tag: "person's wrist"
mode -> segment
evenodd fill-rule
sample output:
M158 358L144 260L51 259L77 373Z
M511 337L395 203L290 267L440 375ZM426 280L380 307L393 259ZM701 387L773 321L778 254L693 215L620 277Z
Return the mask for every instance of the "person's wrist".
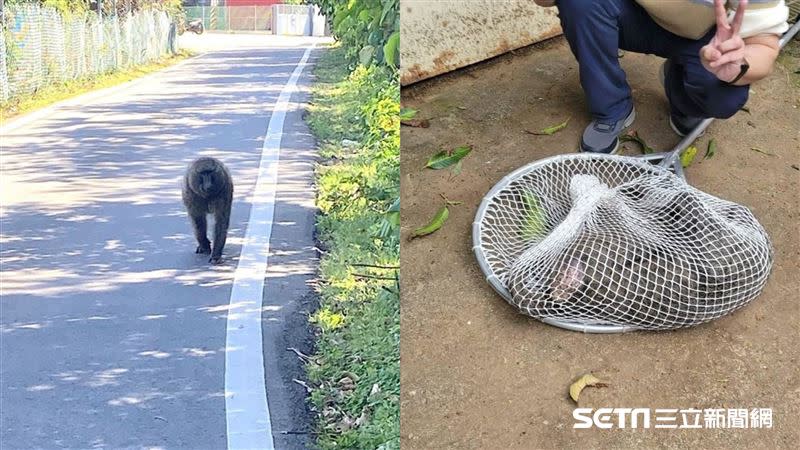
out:
M748 72L749 68L749 63L745 58L741 58L740 60L734 63L739 67L739 71L732 77L728 80L723 80L726 84L733 85L741 79Z

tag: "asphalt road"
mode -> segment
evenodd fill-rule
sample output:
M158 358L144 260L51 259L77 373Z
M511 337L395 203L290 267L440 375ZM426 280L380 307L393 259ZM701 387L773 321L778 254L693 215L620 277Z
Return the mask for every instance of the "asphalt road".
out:
M226 447L225 354L243 349L226 347L227 315L260 312L267 396L275 448L305 448L309 427L303 388L291 380L304 374L298 360L288 347L303 349L309 344L304 317L313 296L310 286L317 263L313 240L313 182L314 141L302 120L302 103L307 100L311 66L321 50L312 50L286 114L281 145L269 259L261 308L245 310L231 301L232 286L250 216L265 133L277 99L312 39L264 36L220 37L205 34L193 43L212 42L214 50L126 86L68 102L3 134L0 161L2 287L0 345L0 446L4 448L169 448L222 449ZM210 267L206 256L193 254L195 243L180 200L181 177L189 162L202 154L222 158L235 177L235 196L224 265Z

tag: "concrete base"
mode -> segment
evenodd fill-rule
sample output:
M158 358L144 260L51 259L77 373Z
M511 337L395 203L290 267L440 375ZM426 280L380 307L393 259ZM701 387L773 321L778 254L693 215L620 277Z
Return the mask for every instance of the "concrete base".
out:
M463 67L548 38L561 34L556 8L540 8L532 0L506 0L502 1L482 0L455 1L451 0L401 0L401 84L406 85Z

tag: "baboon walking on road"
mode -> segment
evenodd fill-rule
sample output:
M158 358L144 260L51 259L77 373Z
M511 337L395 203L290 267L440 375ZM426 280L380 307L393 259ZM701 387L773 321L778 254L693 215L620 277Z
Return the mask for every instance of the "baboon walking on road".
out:
M203 157L194 161L189 167L184 178L182 197L192 224L198 244L196 253L200 254L211 253L209 261L213 264L219 264L222 259L222 253L226 240L230 218L233 193L233 184L231 176L228 170L221 161L210 157ZM213 241L213 251L207 235L207 214L213 214L215 223Z

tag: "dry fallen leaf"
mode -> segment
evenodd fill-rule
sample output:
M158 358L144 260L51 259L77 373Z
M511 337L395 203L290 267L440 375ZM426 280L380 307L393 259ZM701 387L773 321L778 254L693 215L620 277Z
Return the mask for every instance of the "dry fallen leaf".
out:
M401 125L405 126L421 128L427 128L431 125L428 119L401 119Z
M776 156L776 155L761 149L757 147L751 147L751 150L768 156Z
M368 420L369 416L367 413L366 407L355 421L354 423L355 427L359 427L365 423Z
M374 383L371 389L369 396L372 397L376 395L381 392L381 391L380 387L378 383Z
M570 119L569 118L562 123L552 126L548 127L538 131L524 130L524 132L533 135L552 135L561 130L567 127L568 123Z
M577 403L580 395L583 389L588 386L604 387L608 386L589 372L578 379L578 380L571 384L569 391L571 399Z
M344 377L338 381L338 384L341 390L344 391L354 390L355 388L355 384L353 380L349 377Z

